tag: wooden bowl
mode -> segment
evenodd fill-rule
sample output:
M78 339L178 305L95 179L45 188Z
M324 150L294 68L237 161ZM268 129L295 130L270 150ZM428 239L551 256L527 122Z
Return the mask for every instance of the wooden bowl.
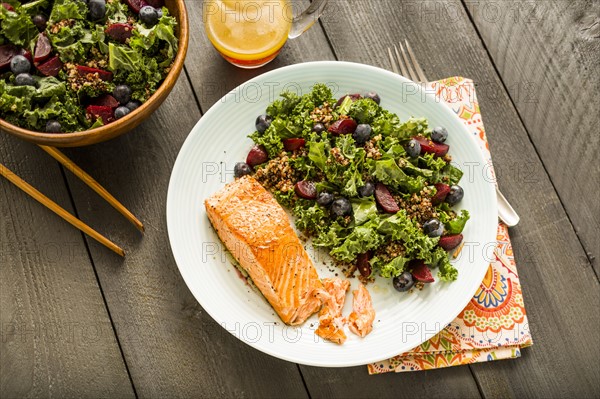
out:
M165 5L178 22L178 51L171 70L155 93L141 106L126 116L107 125L92 129L78 132L52 134L33 131L16 126L0 119L0 130L34 143L58 147L75 147L89 145L108 140L130 131L153 113L162 103L170 93L178 78L183 67L187 51L189 36L189 28L186 8L183 0L165 0Z

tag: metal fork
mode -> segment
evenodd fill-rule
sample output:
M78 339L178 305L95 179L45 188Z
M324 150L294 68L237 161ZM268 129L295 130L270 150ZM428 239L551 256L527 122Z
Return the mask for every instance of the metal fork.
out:
M412 81L423 84L427 83L428 81L414 54L410 45L406 39L403 44L399 42L400 52L395 44L392 49L388 47L388 53L392 68L394 72L412 80ZM511 227L517 225L520 219L517 213L496 186L496 191L498 203L498 216L507 226Z

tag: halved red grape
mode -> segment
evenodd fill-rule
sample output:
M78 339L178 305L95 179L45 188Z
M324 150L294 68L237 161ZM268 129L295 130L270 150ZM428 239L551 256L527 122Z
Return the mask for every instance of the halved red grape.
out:
M437 157L441 157L446 155L449 150L449 145L441 143L436 143L422 136L415 136L414 139L420 143L421 147L421 154L429 153L433 154Z
M375 189L375 197L377 204L379 204L384 211L388 213L397 213L400 209L397 203L394 199L387 187L381 183L377 183Z
M45 33L39 33L35 48L34 57L34 62L38 63L39 62L43 61L49 57L52 50L52 47L49 39Z
M444 183L436 183L434 185L436 189L436 194L432 197L431 202L433 205L437 205L442 203L443 202L450 191L450 186Z
M309 181L300 181L295 184L294 189L296 194L300 197L306 199L313 200L317 198L317 192L316 187L314 183Z
M287 151L293 151L305 146L305 139L301 138L291 138L289 139L284 139L283 142L284 149Z
M435 281L428 266L421 260L414 260L409 263L409 268L412 267L411 273L414 279L421 282L427 283L431 283Z
M148 4L146 1L142 0L126 0L126 2L132 11L136 13L139 13L140 9L144 6Z
M127 39L128 39L132 36L132 32L134 28L131 24L125 23L112 23L106 28L105 32L109 37L122 43L125 43Z
M0 45L0 70L9 67L10 62L15 55L20 54L20 49L15 46L10 44Z
M455 234L453 235L446 235L441 237L438 243L438 245L444 249L444 250L449 251L457 247L461 243L463 239L463 235L461 234Z
M268 155L265 148L261 145L262 146L255 145L250 151L247 156L246 163L252 167L262 164L268 160Z
M329 132L337 136L337 135L353 133L356 130L357 124L353 119L347 118L349 119L341 119L335 122L328 128L328 132Z

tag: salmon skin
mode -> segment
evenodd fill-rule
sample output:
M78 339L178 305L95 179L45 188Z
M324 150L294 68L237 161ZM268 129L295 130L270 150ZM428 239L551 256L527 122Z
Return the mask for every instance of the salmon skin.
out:
M219 237L241 266L245 270L284 323L291 325L301 324L321 307L321 301L316 295L323 287L313 264L292 227L286 213L269 192L251 176L245 176L228 184L205 201L205 207L209 218Z

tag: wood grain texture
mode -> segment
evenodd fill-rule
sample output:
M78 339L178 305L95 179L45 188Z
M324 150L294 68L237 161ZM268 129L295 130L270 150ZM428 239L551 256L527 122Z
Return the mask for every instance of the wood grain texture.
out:
M325 369L305 366L301 366L307 386L312 398L406 398L410 399L432 397L439 398L443 397L458 398L481 398L474 379L467 367L455 367L447 369L404 373L388 373L381 375L369 375L365 366L339 369Z
M549 165L553 147L537 137L529 124L542 120L544 108L522 109L508 80L506 91L460 1L331 0L323 24L327 36L318 24L300 38L288 43L276 61L259 70L243 71L225 63L211 46L202 30L201 1L187 2L192 36L186 66L193 90L184 73L161 109L132 133L101 145L64 151L146 223L145 237L67 171L69 185L80 217L130 251L124 262L93 241L88 241L96 268L137 393L143 397L307 397L297 365L272 358L244 345L211 319L190 294L179 274L168 244L165 216L165 200L170 171L183 140L200 115L194 95L204 111L234 86L269 69L305 61L337 58L389 68L386 47L407 37L430 80L459 74L475 80L501 190L521 215L521 224L511 231L535 346L524 351L521 359L424 372L368 376L365 367L338 369L300 367L311 397L480 397L480 392L486 397L598 397L600 321L596 305L600 302L599 283L563 206L563 202L589 252L586 229L597 229L597 219L576 219L571 212L578 203L562 191L581 183L562 181ZM1 183L0 326L3 330L0 345L0 397L127 397L133 394L96 282L79 234L7 183ZM63 180L55 164L39 150L0 135L0 156L24 178L70 210ZM546 69L510 65L528 62L519 51L498 47L507 64L499 68L502 75L529 77L531 68L545 85L547 75L563 79L557 68L583 74L581 64L594 71L594 63L587 59L597 42L573 40L572 54L566 54L559 25L544 37L560 37L559 44L540 43L553 51ZM585 24L590 20L588 2L579 2L556 21ZM578 107L563 125L566 137L579 137L571 124L593 120ZM509 23L482 35L493 57L497 54L489 44L513 29ZM512 42L535 43L536 29L520 27ZM575 170L589 170L588 154L574 155L566 150ZM565 93L546 87L549 98L573 98L569 87ZM533 145L511 101L512 97L532 138ZM73 247L75 255L64 260L65 248ZM68 329L52 330L57 325L75 329L73 341ZM593 87L594 75L585 75ZM576 35L591 35L583 28ZM573 57L581 63L570 67Z
M0 183L0 379L0 398L56 397L133 397L133 391L81 233L7 181L1 178ZM0 136L0 159L17 174L72 212L68 192L57 163L37 147L23 142L2 132Z
M115 241L123 245L128 254L123 263L106 254L106 249L89 240L93 258L137 392L142 397L277 397L281 396L306 397L301 378L296 366L259 353L239 341L210 318L191 295L179 273L170 249L166 226L165 204L170 173L180 147L189 132L201 116L186 78L183 73L172 94L155 114L135 131L109 142L85 148L64 150L66 154L85 170L93 171L92 175L110 192L142 220L147 229L143 236L108 204L92 192L74 176L67 175L76 206L82 216L103 231L116 234ZM272 379L278 384L264 383Z
M93 238L120 256L125 256L124 251L119 247L108 239L84 223L71 213L66 210L25 181L4 165L0 163L0 174L17 187L44 206L56 214L76 228Z
M227 63L212 47L203 31L199 30L192 30L189 50L186 65L197 97L203 110L206 110L230 90L243 82L267 71L284 66L303 62L335 59L321 25L316 23L312 28L299 38L287 42L283 50L276 59L265 67L255 70L242 70ZM480 397L472 376L467 368L456 369L450 372L436 374L436 384L426 385L428 374L408 374L392 376L380 376L375 378L386 383L370 380L366 367L333 369L300 366L310 395L314 397L369 397L373 396L394 397L399 395L414 396L421 396L426 393L436 396L442 396L450 389L466 397ZM198 7L188 6L191 26L202 26L202 10ZM339 4L335 1L327 6L328 15L336 14ZM356 47L364 54L372 52L368 47ZM366 23L370 25L378 22L369 18ZM347 38L350 44L355 39L353 35ZM363 2L363 7L368 8L370 2ZM358 26L359 21L354 21L351 26ZM392 9L398 7L392 4ZM355 19L349 15L349 20Z
M69 171L75 175L94 191L104 199L135 226L139 230L143 232L144 231L143 224L128 210L94 179L86 172L73 162L55 147L51 147L40 145L39 147L55 159Z
M600 376L596 343L600 337L597 305L600 300L598 282L584 251L546 172L477 34L460 2L412 2L348 0L335 2L336 12L327 14L323 19L323 24L337 56L342 60L354 61L390 68L385 48L404 38L408 39L429 79L460 75L474 79L501 189L520 214L521 223L511 230L535 347L525 350L522 359L471 366L485 397L506 395L544 397L568 396L597 397L600 393L596 382ZM587 167L585 159L574 157L570 160L580 169ZM341 22L353 19L352 26ZM569 276L565 286L564 276Z
M598 192L600 185L600 164L597 159L600 137L597 133L600 120L600 3L596 1L549 0L532 3L501 2L486 0L467 7L499 72L560 197L598 275L600 248L598 244L598 232L600 228L600 204Z

